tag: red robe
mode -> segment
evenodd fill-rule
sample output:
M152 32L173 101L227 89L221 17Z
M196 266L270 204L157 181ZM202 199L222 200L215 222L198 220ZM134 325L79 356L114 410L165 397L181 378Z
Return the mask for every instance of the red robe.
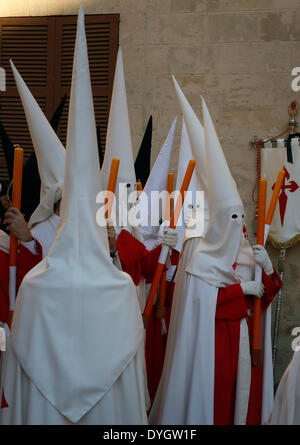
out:
M9 254L0 249L0 321L7 324L8 320L10 303L9 296ZM37 264L42 260L42 248L39 242L36 240L37 255L32 253L24 246L20 243L17 259L17 267L16 284L18 289L25 275ZM1 403L0 408L4 408L8 407L5 397L4 392L2 392L1 397Z
M246 317L248 325L250 340L252 337L252 313L254 305L254 298L250 296L245 297L240 284L236 284L219 289L216 309L215 332L215 377L214 400L214 425L232 425L234 421L235 393L238 363L240 330L240 320ZM250 395L248 410L247 424L261 424L262 395L262 370L261 366L252 367ZM262 309L266 309L272 301L282 286L282 282L276 271L270 276L266 275L263 270L262 281L265 287L265 292L261 301Z
M136 287L144 276L147 282L151 282L157 265L161 250L161 245L150 251L147 250L143 243L138 240L127 231L126 230L122 230L116 241L116 246L123 271L130 275Z
M10 301L9 300L9 255L1 249L0 252L0 320L4 323L8 321L8 314ZM27 273L31 269L42 260L42 248L39 242L36 241L37 254L32 253L24 246L20 243L17 259L17 291L24 277Z
M146 334L146 355L147 375L148 387L151 403L153 402L162 373L167 342L167 336L169 328L172 304L175 282L171 282L167 281L166 290L166 300L165 304L166 308L164 319L166 326L166 333L163 333L162 328L162 320L156 318L155 314L156 312L156 304L153 308L148 328ZM178 265L179 257L179 253L173 249L171 257L171 261L172 265Z
M144 244L139 241L128 232L123 229L117 239L117 249L123 271L127 272L132 278L136 287L139 283L141 278L145 278L146 283L151 283L155 272L161 250L161 245L150 251L145 248ZM167 336L162 334L161 327L161 320L155 319L155 308L153 308L149 325L147 329L146 338L146 354L147 376L149 394L152 402L160 379L162 370L166 346ZM169 303L165 318L166 325L168 330L171 310L171 304L173 295L174 283L168 298ZM171 256L172 264L177 264L179 255L174 250ZM169 290L167 284L167 296Z
M136 287L144 276L147 282L152 280L159 257L161 249L161 244L152 250L147 250L143 243L130 234L127 230L122 230L117 239L117 249L123 271L128 273L131 277Z

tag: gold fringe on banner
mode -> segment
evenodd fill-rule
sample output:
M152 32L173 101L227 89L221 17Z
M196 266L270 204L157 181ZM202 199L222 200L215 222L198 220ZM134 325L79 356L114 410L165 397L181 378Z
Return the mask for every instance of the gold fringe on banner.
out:
M286 249L291 247L297 243L299 240L300 242L300 234L297 234L296 236L291 239L287 241L282 243L277 241L269 235L268 237L268 241L277 249L285 248Z

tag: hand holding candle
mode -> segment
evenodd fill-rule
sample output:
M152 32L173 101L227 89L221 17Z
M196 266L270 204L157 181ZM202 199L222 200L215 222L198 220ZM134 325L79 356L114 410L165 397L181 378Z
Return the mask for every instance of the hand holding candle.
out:
M265 245L274 214L279 195L285 176L285 171L283 169L279 171L268 209L267 215L264 222L262 218L265 213L266 203L266 195L267 183L266 179L261 179L260 183L259 194L258 224L257 233L257 244L263 246ZM254 305L252 351L252 364L255 366L259 364L260 360L260 329L261 307L261 300L256 297ZM255 280L261 282L262 276L262 270L260 266L256 265L255 272Z
M266 206L267 186L267 180L263 178L260 180L259 187L258 215L257 239L256 244L264 246L265 217ZM254 302L253 325L253 333L252 356L252 362L254 366L258 365L260 360L260 331L261 309L261 299L256 297ZM255 281L261 282L262 276L262 270L260 266L256 263L255 272Z
M166 279L167 275L166 271L164 271L160 282L159 295L159 302L157 306L156 314L156 318L161 320L164 316L166 311L165 305L166 291ZM168 175L167 186L167 190L166 203L165 214L164 218L167 222L170 218L171 210L171 196L173 189L174 177L174 173L169 173Z
M166 260L168 255L169 249L167 246L162 246L162 250L160 256L151 286L143 316L144 325L145 329L148 326L153 305L155 297L162 274L164 270ZM177 222L179 216L181 211L185 196L185 192L187 191L195 166L196 162L194 160L190 160L184 177L180 191L180 194L177 199L171 219L170 224L170 228L175 229Z

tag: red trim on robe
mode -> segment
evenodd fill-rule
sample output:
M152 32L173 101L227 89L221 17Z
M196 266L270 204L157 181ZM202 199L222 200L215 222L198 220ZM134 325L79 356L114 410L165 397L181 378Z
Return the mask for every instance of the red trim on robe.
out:
M0 250L0 321L4 323L8 322L9 306L10 305L9 298L9 256L5 251Z
M247 425L257 425L261 424L262 400L263 377L262 376L262 366L252 367L250 396L248 408ZM262 309L265 310L270 305L283 284L277 271L274 269L273 275L267 275L263 270L262 281L265 287L265 291L261 303ZM253 318L250 314L247 321L249 332L250 342L252 338L253 322ZM254 305L254 298L245 297L248 309L252 312Z
M123 271L128 273L132 278L135 285L138 285L143 276L147 283L151 283L154 275L161 251L161 244L149 252L143 244L126 230L122 230L116 241L118 253ZM167 335L162 335L161 320L157 320L155 316L155 306L152 311L150 321L146 333L146 343L145 350L146 358L148 387L151 401L153 401L161 375L163 366L167 340ZM165 317L166 326L168 331L174 287L174 283L172 283L170 294L166 303L167 307ZM172 266L178 264L179 258L179 253L173 249L170 256ZM170 283L167 282L167 295L168 295Z
M180 253L177 250L173 249L172 249L170 257L171 263L172 265L176 265L177 266L179 262Z
M142 277L151 282L154 274L161 250L161 245L150 251L146 249L143 243L138 240L126 230L122 230L116 241L116 245L120 261L122 266L122 270L131 276L135 285L138 285Z
M7 305L9 309L9 254L1 250L0 251L0 319L3 323L8 322ZM17 258L17 275L16 279L17 291L25 275L37 264L42 260L42 248L39 242L36 240L36 245L38 253L36 254L31 253L27 248L20 243L19 246L19 250Z
M175 284L167 281L167 289L166 293L168 297L166 304L165 322L167 330L167 334L162 335L162 320L158 320L155 316L156 310L156 306L154 306L146 333L146 343L145 348L147 372L147 381L150 398L152 404L154 399L161 376L162 372L167 342L167 338L169 327L171 311L173 295Z
M214 423L217 425L229 425L234 423L235 393L239 350L240 322L241 318L247 318L249 331L250 340L252 336L252 318L247 310L253 309L254 303L254 297L250 296L245 297L239 284L238 284L219 289L216 311L215 332L215 385L214 408ZM247 424L260 424L261 416L262 394L262 376L261 367L252 368L250 395ZM279 290L282 286L282 282L277 272L275 271L270 277L263 272L262 281L265 287L265 292L262 298L262 308L265 310L272 301Z
M40 243L35 239L37 254L33 254L30 250L20 243L19 246L19 251L17 259L17 288L19 287L25 275L35 266L42 260L42 247Z
M9 406L5 398L4 391L3 389L2 391L1 402L1 406L0 408L8 408Z
M241 284L235 284L219 289L216 310L216 319L237 320L247 317L247 308L244 294L240 285Z
M214 401L214 425L228 425L233 424L234 418L235 396L235 392L237 373L237 369L239 350L240 324L240 319L247 317L247 309L244 295L240 284L236 284L219 289L216 309L215 332L215 366Z

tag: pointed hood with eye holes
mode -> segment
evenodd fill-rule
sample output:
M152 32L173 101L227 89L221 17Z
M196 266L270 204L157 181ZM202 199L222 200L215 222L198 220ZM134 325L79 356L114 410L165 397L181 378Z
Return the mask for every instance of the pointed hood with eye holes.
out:
M10 61L11 66L17 87L23 106L29 130L37 160L39 173L41 181L40 198L40 203L31 216L28 224L30 228L34 225L45 220L53 214L54 210L54 204L61 199L64 175L65 159L65 150L63 146L55 132L25 83L12 61Z
M179 159L176 189L179 191L187 164L190 159L196 159L196 167L188 190L200 191L204 191L204 235L206 232L209 218L209 214L207 194L207 185L206 162L204 135L204 130L202 125L180 87L174 76L172 76L175 90L182 112L184 120L184 124L182 130L181 147L180 156L183 156L183 160ZM185 230L185 223L178 229L179 238L176 249L181 250L185 238L197 237L203 234L201 228L196 230ZM189 204L187 199L184 204L184 210L186 214L190 213L188 208ZM198 220L197 225L200 225ZM186 215L185 219L188 219Z
M145 212L148 217L145 221L149 224L140 227L140 230L143 235L145 247L149 250L153 249L157 244L159 237L159 225L152 225L152 221L159 221L165 213L165 202L162 203L162 208L155 206L151 202L151 192L162 192L166 190L166 184L168 176L172 151L177 120L177 116L173 122L166 139L157 157L145 186L142 194L140 197L140 204L141 212ZM148 199L145 201L142 199L144 198Z
M121 46L119 47L116 64L113 88L106 138L106 145L103 163L101 171L103 174L105 188L108 182L111 164L113 158L119 158L120 160L118 175L115 194L116 200L116 228L117 234L120 230L121 215L119 212L119 206L123 208L126 213L128 209L125 202L119 202L122 198L119 192L119 184L127 184L127 195L136 189L136 178L134 166L132 146L127 101L124 72ZM134 228L135 236L140 239L142 239L137 228Z
M208 193L210 217L210 221L205 238L200 240L197 250L194 253L186 271L198 277L209 284L219 287L222 287L239 282L235 276L233 267L236 262L241 246L243 238L244 214L244 208L235 183L230 171L204 99L202 97L202 104L205 138L206 160L208 184Z
M37 160L35 152L33 152L24 164L23 171L22 190L21 211L24 215L26 221L28 221L33 213L38 207L40 202L40 195L41 183ZM13 174L14 150L14 146L1 121L0 122L0 135L6 159L7 166L11 181ZM50 125L56 133L63 110L67 95L65 95L55 111L51 120ZM35 139L35 133L33 130L33 136ZM42 168L41 162L39 167ZM49 134L47 138L49 138Z
M186 198L182 214L182 224L177 226L178 238L178 242L175 249L180 252L182 249L184 241L191 238L200 237L204 235L206 230L209 219L209 215L207 203L207 197L204 192L204 212L202 215L202 202L198 202L196 199L196 192L203 191L199 177L199 173L200 169L203 178L205 175L205 165L202 164L201 166L197 165L190 182L188 191L192 192L192 199L190 200ZM180 150L177 173L176 190L180 190L180 189L189 161L194 158L184 118L183 117ZM195 219L195 211L199 212ZM192 229L187 229L188 224ZM193 208L189 207L193 204ZM198 150L201 149L199 145ZM192 226L193 223L197 225ZM204 151L204 146L202 148Z
M196 166L195 170L197 171L199 181L201 186L200 190L207 191L207 177L205 165L206 163L206 158L204 146L204 131L203 127L191 106L180 87L174 76L172 76L173 81L179 104L181 108L185 123L191 148L192 148L193 158L196 162Z
M103 398L134 358L143 339L144 331L134 284L128 275L120 271L112 264L108 249L107 228L98 226L96 220L97 205L95 196L103 189L99 165L94 111L82 7L80 7L77 29L70 100L64 184L60 220L55 240L48 255L26 275L19 289L12 329L12 338L14 351L23 369L39 391L58 411L75 424ZM121 411L125 407L118 406Z

